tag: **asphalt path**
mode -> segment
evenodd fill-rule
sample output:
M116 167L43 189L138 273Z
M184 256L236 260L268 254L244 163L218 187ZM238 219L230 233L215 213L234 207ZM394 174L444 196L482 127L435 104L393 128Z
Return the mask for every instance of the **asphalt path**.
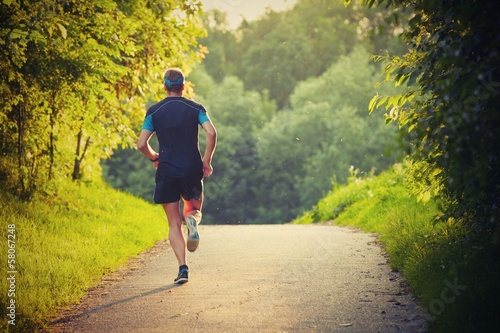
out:
M363 233L355 229L326 225L284 225L200 226L200 245L196 252L188 254L189 282L181 286L172 284L178 267L172 251L165 240L149 251L132 260L129 265L106 278L100 286L91 290L79 305L65 311L50 324L49 332L218 332L353 332L358 333L425 332L425 314L408 291L402 278L390 269L387 258L380 246L375 235Z

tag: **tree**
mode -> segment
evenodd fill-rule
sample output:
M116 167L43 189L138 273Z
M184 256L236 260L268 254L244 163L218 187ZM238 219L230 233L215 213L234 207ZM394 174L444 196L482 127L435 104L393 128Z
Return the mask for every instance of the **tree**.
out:
M368 98L375 93L377 78L373 67L370 63L369 53L360 47L356 47L351 54L342 57L321 76L299 83L291 96L292 108L279 112L258 134L257 148L258 167L255 174L259 180L257 200L264 214L259 217L267 223L282 219L290 220L311 206L331 190L332 182L344 183L349 175L349 170L352 166L366 174L384 170L399 158L399 154L390 155L387 148L395 148L396 129L385 126L382 115L368 113Z
M386 61L385 73L387 80L399 85L408 85L411 90L402 94L373 97L371 108L383 105L389 110L387 118L406 130L408 141L414 146L411 158L413 168L409 178L415 186L420 199L425 202L435 195L443 208L438 220L446 223L446 235L441 235L445 241L427 245L448 253L446 271L450 277L459 277L462 285L467 286L467 292L442 309L432 326L434 332L495 332L500 329L499 314L496 305L500 296L498 281L500 269L498 259L500 251L499 205L500 191L500 152L497 143L500 138L500 114L497 109L500 102L500 39L497 32L500 28L500 6L498 2L483 0L470 1L460 0L449 1L435 0L414 1L402 0L365 1L368 5L383 4L395 9L410 10L413 14L403 35L410 48L403 56L390 55L377 58ZM436 300L443 285L429 282L436 292Z
M402 0L385 2L390 6L412 9L416 14L410 21L404 35L412 47L403 57L383 57L389 61L386 70L387 78L399 84L409 83L412 88L409 92L389 98L376 95L371 105L386 104L390 109L389 119L408 129L411 141L415 148L414 159L424 159L428 166L416 176L425 184L419 190L420 198L428 200L431 195L440 195L449 202L442 219L465 217L478 230L485 230L493 234L497 229L499 218L498 202L500 187L500 157L496 143L500 135L500 116L497 109L500 98L500 72L498 66L500 55L500 41L496 33L500 24L500 5L495 2L479 0L474 2L458 1L450 3L443 1L423 1L416 3ZM370 6L376 1L367 1Z
M240 67L245 85L248 89L260 91L269 90L270 97L276 101L279 108L284 108L288 103L288 99L295 86L298 81L304 80L316 74L318 65L314 56L314 52L305 36L299 33L293 25L282 23L261 41L249 47L247 51L243 54L241 60L242 66ZM293 34L294 38L289 38L289 34Z
M229 30L226 14L218 10L212 10L205 15L204 24L207 30L207 36L200 41L203 45L209 45L209 51L204 60L204 68L216 82L220 83L225 76L234 75L239 63L239 54L237 42L235 34Z
M29 2L12 0L1 3L0 50L0 63L2 100L0 104L2 161L0 165L0 179L5 186L27 199L37 192L53 192L57 181L65 178L80 179L86 174L87 179L100 175L99 160L110 155L119 144L128 145L134 141L136 129L143 116L143 106L148 98L161 90L161 72L166 65L183 65L186 70L203 55L204 50L196 41L203 33L200 20L196 19L201 7L190 2L163 1L161 5L136 1L111 1L63 2L57 1Z
M292 9L285 12L276 12L269 10L258 20L251 22L244 21L236 31L229 31L223 14L217 11L211 12L204 22L209 34L204 42L210 50L205 63L208 72L219 82L224 75L237 75L245 84L246 89L260 91L267 90L281 109L289 105L289 97L297 82L320 75L342 56L350 53L356 45L362 43L373 52L379 53L401 48L402 43L397 43L395 33L401 26L385 18L392 15L390 11L374 12L363 6L351 6L347 9L342 8L342 3L325 0L299 0Z

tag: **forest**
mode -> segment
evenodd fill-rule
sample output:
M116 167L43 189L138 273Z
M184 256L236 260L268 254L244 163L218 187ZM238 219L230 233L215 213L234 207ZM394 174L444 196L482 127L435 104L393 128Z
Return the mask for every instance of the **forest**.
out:
M221 135L214 162L214 176L206 181L205 223L284 223L299 215L352 174L375 174L406 158L414 164L410 179L421 201L437 196L444 201L442 218L464 218L489 235L496 230L498 211L498 150L495 145L498 134L498 66L497 5L481 0L474 7L466 1L424 1L418 5L406 0L375 0L349 1L299 0L292 9L282 12L267 11L259 20L243 23L235 30L229 29L223 12L204 12L199 1L121 1L105 0L86 2L47 1L30 3L8 0L2 1L0 63L2 99L0 105L0 180L2 188L25 201L37 196L56 196L59 184L65 181L84 182L102 178L114 186L150 201L155 169L135 149L135 143L147 106L164 97L160 78L166 67L181 67L188 75L187 96L204 103Z
M217 11L207 12L204 17L204 25L208 35L199 41L208 51L203 60L194 67L187 79L193 84L194 98L205 105L219 133L219 142L213 164L215 172L213 176L205 181L204 223L281 223L290 221L309 208L332 189L333 185L345 183L350 173L371 174L380 172L402 158L403 150L397 127L385 125L383 108L369 114L368 102L377 94L393 94L397 90L387 85L376 85L381 79L381 65L370 59L371 54L403 53L405 44L398 38L402 25L383 21L388 12L378 13L360 5L345 8L342 2L333 2L326 6L318 6L315 1L299 1L294 8L286 12L267 11L264 16L253 22L243 22L236 31L229 30L224 12ZM153 170L149 162L131 148L116 151L112 157L102 163L105 179L114 186L151 201L153 189Z
M496 144L500 129L498 116L499 68L498 5L485 1L424 1L418 4L405 0L375 0L349 1L301 0L288 12L268 12L258 20L244 23L231 32L222 12L204 13L200 2L167 0L158 2L101 0L82 3L52 0L32 3L4 0L1 5L1 25L0 180L3 189L25 201L37 196L55 197L62 181L88 182L102 177L113 186L150 200L154 168L133 148L148 105L164 97L160 78L166 67L181 67L188 75L187 95L205 104L221 135L214 163L215 175L206 182L205 223L282 223L294 219L352 174L374 174L405 158L413 165L408 177L418 198L424 202L434 196L443 202L439 220L457 219L482 235L498 237L499 158Z

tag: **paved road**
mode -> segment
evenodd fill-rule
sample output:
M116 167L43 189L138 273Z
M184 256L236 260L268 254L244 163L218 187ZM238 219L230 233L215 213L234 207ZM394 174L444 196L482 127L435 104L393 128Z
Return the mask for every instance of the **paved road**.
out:
M353 229L324 225L269 225L205 226L200 227L201 242L197 252L189 254L190 282L181 286L172 285L177 269L177 264L167 242L161 243L149 252L140 256L127 269L115 274L101 286L91 291L78 307L64 313L51 326L51 332L232 332L353 332L358 333L425 332L425 320L421 310L407 292L400 277L390 269L374 235L362 233Z

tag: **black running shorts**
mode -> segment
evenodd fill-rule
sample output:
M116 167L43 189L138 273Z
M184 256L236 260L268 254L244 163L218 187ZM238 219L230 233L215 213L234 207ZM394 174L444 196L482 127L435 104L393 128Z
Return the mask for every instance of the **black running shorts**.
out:
M165 176L156 174L156 182L154 194L154 203L161 204L170 203L179 201L181 197L185 200L200 199L203 189L203 182L202 177L178 178Z

